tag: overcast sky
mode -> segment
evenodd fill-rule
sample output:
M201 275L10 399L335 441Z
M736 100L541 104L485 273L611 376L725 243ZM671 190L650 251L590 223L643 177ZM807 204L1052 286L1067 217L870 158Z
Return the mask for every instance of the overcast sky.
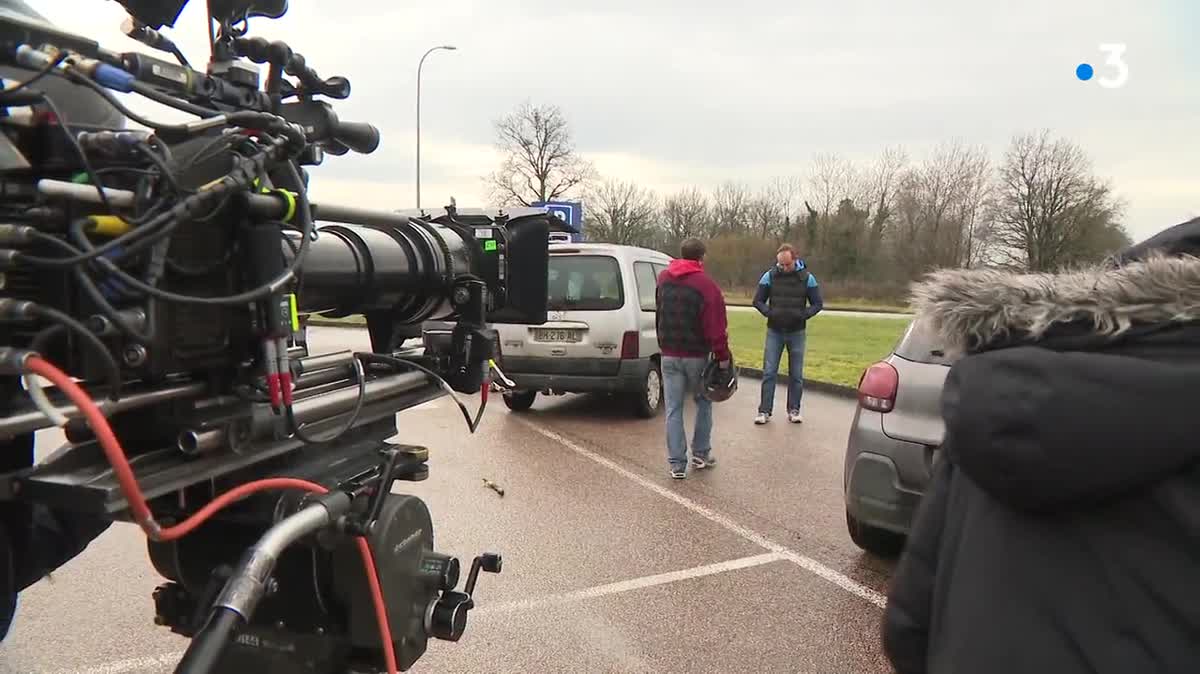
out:
M322 76L346 75L354 85L352 97L336 106L341 118L374 122L383 132L382 147L372 155L333 157L314 173L313 198L389 208L411 208L415 202L415 89L417 62L427 48L452 43L459 50L434 52L426 62L422 79L422 203L443 205L452 194L461 206L482 205L487 194L480 178L496 167L492 121L524 100L557 104L567 113L578 147L604 174L637 181L664 194L690 185L708 189L729 178L757 187L777 175L806 175L814 153L831 152L868 162L887 146L902 146L918 159L940 141L957 138L989 147L997 161L1012 134L1045 128L1080 143L1129 205L1125 222L1136 240L1200 213L1200 3L1193 0L936 0L878 1L743 0L739 2L646 0L291 0L289 14L279 21L251 21L251 35L288 41ZM31 0L32 5L65 29L89 35L116 51L140 48L118 31L125 10L114 0ZM192 0L170 34L199 68L207 59L202 0ZM1100 43L1127 44L1128 81L1122 89L1103 89L1096 80L1110 74ZM1094 64L1097 78L1082 83L1074 75L1080 62Z

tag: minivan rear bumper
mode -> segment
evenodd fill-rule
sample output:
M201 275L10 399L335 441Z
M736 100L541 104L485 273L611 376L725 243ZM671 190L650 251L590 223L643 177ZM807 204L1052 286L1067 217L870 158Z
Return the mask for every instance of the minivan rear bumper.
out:
M518 389L542 391L549 390L566 393L616 392L638 392L642 389L652 362L650 358L629 359L502 357L504 372L516 385Z
M902 481L896 461L924 455L927 449L921 445L891 438L883 433L878 413L860 410L856 415L848 443L845 482L845 500L848 513L863 524L905 535L909 533L915 513L927 484L906 484Z

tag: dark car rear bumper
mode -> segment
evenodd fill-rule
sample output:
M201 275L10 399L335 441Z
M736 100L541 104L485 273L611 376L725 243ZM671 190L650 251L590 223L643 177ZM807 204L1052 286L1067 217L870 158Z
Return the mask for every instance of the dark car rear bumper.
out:
M856 414L849 440L845 468L845 500L847 512L862 524L906 535L911 528L913 518L928 482L928 467L927 458L932 451L924 445L895 439L883 433L878 413L861 411ZM905 470L898 469L897 461L904 461Z
M650 358L630 359L552 358L504 357L503 361L504 373L516 384L518 389L542 391L549 390L565 393L624 392L640 392L652 363Z
M846 496L847 511L861 523L905 535L909 532L915 512L922 496L922 493L901 487L895 464L886 456L864 451L856 457L852 465Z

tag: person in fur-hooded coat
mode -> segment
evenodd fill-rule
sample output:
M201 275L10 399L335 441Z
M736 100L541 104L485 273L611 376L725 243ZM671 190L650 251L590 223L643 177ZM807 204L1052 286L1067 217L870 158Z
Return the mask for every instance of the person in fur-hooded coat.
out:
M963 355L949 372L943 399L945 442L890 588L883 626L883 648L898 674L1128 673L1200 673L1200 256L1200 218L1164 231L1093 269L1057 274L1014 274L995 271L959 270L937 272L916 287L914 297L919 320L930 320L949 347Z

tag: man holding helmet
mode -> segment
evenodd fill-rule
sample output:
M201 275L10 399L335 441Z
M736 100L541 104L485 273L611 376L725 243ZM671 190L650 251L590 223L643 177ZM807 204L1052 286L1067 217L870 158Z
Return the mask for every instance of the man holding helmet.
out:
M692 443L691 465L698 470L716 465L711 450L712 402L731 390L714 391L712 399L705 395L706 381L727 382L731 376L736 390L736 376L733 372L728 342L726 309L721 289L704 271L703 264L706 248L703 242L691 237L682 243L680 255L659 276L656 294L656 321L657 337L662 355L667 432L668 458L672 479L685 479L688 464L686 431L684 427L683 408L689 392L696 402L697 414ZM726 374L723 378L704 377L710 362L716 362L715 368Z

